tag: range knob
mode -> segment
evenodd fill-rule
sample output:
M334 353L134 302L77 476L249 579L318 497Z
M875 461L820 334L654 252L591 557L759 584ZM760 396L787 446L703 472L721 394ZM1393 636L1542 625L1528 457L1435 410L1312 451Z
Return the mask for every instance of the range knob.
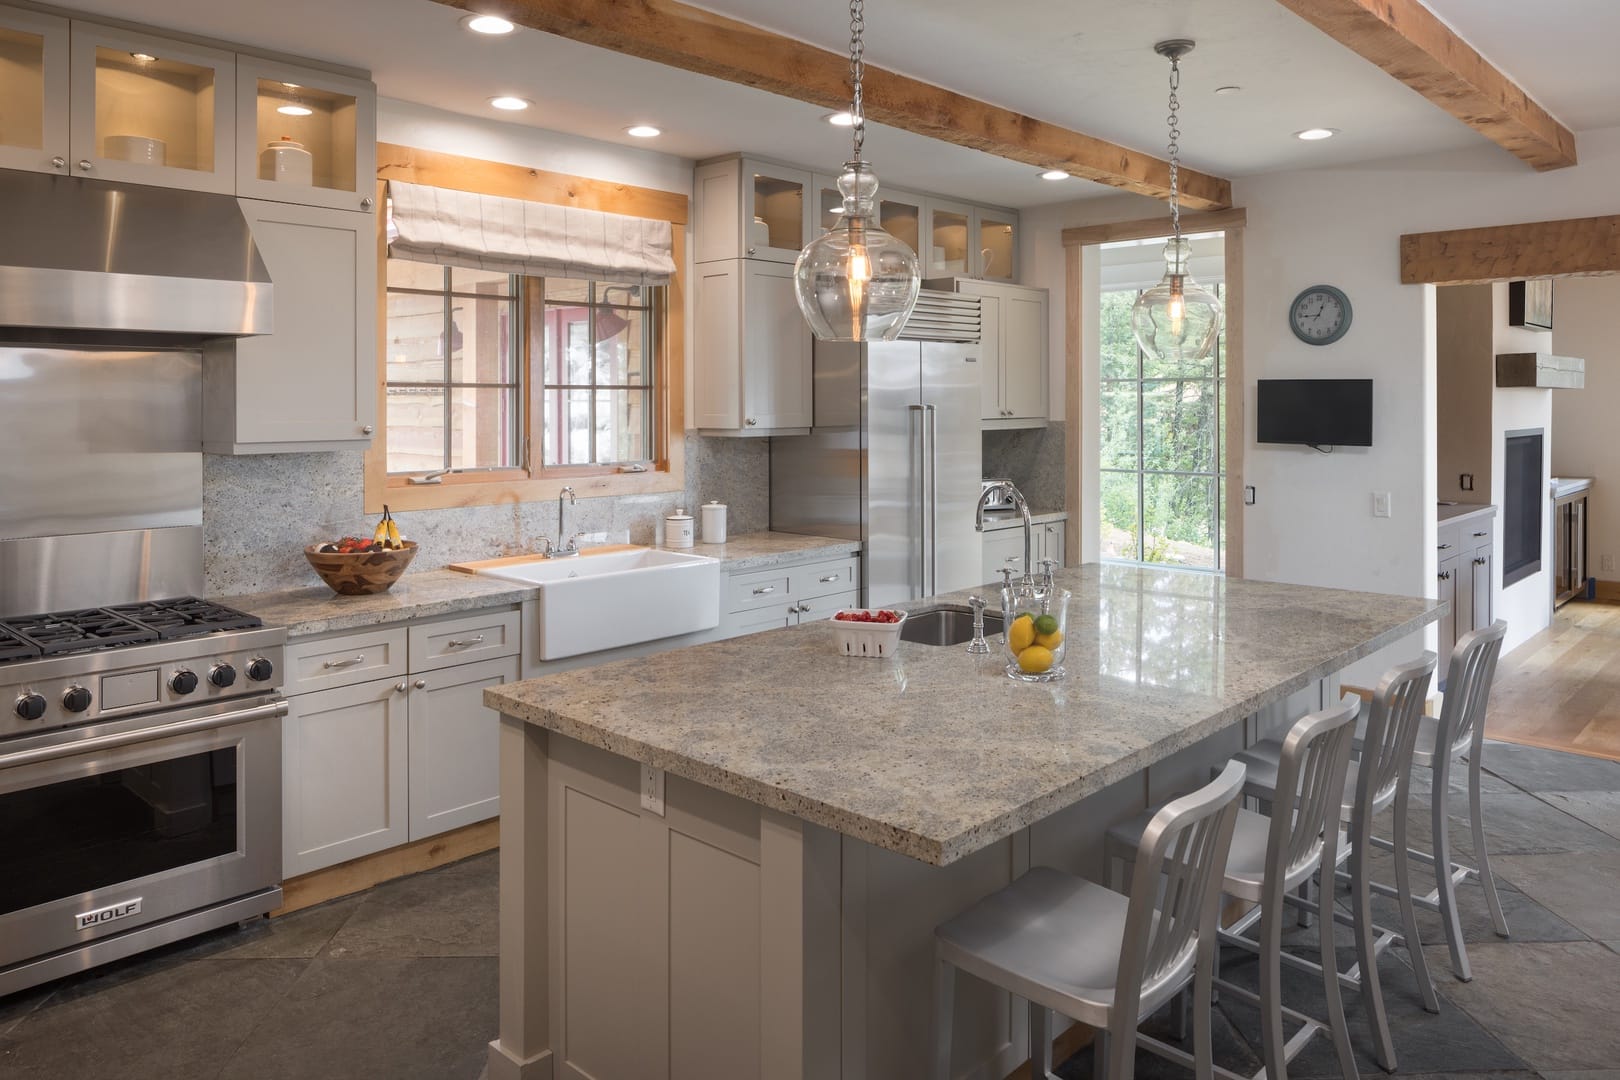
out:
M41 719L47 710L47 701L43 696L37 693L27 693L18 696L15 703L15 714L24 720L35 721Z
M176 694L185 695L192 693L197 689L199 680L196 674L191 670L181 669L174 672L171 676L168 683L170 689Z
M246 668L246 673L249 680L259 682L266 682L272 679L275 673L274 664L267 658L259 657L250 660Z
M211 668L208 675L208 682L216 688L227 688L234 684L237 674L236 669L230 663L220 662Z
M86 711L92 703L92 695L90 690L81 686L72 686L65 691L62 698L62 705L69 713L81 713Z

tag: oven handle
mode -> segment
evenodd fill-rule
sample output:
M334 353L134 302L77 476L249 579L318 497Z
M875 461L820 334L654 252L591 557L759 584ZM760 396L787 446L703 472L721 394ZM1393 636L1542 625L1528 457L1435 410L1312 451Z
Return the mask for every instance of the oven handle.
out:
M156 726L57 744L0 756L0 769L45 762L92 752L115 749L171 737L208 731L263 720L285 717L289 710L288 701L280 700L246 709L169 723Z

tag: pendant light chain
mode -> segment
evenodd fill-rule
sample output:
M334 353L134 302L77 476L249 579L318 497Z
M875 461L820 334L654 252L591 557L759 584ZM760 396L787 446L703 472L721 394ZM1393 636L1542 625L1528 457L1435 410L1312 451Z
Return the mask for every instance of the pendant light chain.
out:
M1171 54L1170 59L1171 67L1168 121L1169 135L1168 158L1169 165L1170 207L1174 239L1180 240L1179 171L1179 141L1180 133L1178 115L1180 106L1178 94L1180 79L1179 54Z
M854 160L860 160L863 150L865 121L863 92L864 70L864 0L850 0L850 70L853 87L853 94L851 112Z

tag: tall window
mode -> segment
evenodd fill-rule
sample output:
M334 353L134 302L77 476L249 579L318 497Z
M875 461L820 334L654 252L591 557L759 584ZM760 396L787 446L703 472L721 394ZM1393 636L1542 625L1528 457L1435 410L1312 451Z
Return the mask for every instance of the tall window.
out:
M391 259L387 260L387 473L414 473L452 469L496 473L502 470L575 472L648 461L655 455L655 377L661 289L554 278L541 279Z
M1214 570L1225 568L1223 508L1225 489L1224 331L1213 356L1203 361L1180 363L1148 359L1137 346L1130 325L1130 313L1138 290L1105 291L1101 297L1101 458L1100 493L1101 555L1104 559L1171 564Z

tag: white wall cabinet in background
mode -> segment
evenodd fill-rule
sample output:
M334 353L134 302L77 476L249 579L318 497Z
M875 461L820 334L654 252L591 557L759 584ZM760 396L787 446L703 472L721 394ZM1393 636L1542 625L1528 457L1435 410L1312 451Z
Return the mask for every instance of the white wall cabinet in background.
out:
M5 123L0 124L0 168L65 173L69 171L71 147L69 129L69 22L65 18L0 6L0 40L5 46L5 62L0 64L0 101L4 102Z
M351 449L369 443L376 420L376 285L378 266L376 219L369 214L254 200L239 200L273 283L273 333L210 345L205 352L205 451L236 454Z
M1023 573L1024 551L1024 535L1021 523L984 531L983 556L983 570L985 583L1000 584L1000 571L1005 568L1012 569L1016 577ZM1045 559L1054 559L1060 568L1064 565L1065 523L1060 521L1034 524L1031 531L1030 562L1031 573L1041 573L1040 562Z
M805 244L821 231L814 229L814 177L809 169L738 156L703 162L694 170L695 218L694 262L703 263L732 259L754 259L792 265Z
M1488 513L1476 513L1460 520L1442 521L1437 528L1438 597L1450 606L1439 622L1437 685L1445 680L1451 652L1457 640L1473 630L1489 626L1493 620L1494 531L1495 515L1493 510Z
M237 72L235 134L237 194L257 199L364 212L374 210L376 174L376 92L371 82L315 69L239 54L236 59ZM266 146L295 141L308 154L309 177L277 171L265 154Z
M955 279L956 292L981 297L981 346L982 418L987 428L1010 428L1046 425L1049 411L1048 376L1048 290L995 282Z
M743 258L697 265L694 307L694 386L696 427L708 433L750 436L804 433L812 424L812 334L796 303L791 265Z

